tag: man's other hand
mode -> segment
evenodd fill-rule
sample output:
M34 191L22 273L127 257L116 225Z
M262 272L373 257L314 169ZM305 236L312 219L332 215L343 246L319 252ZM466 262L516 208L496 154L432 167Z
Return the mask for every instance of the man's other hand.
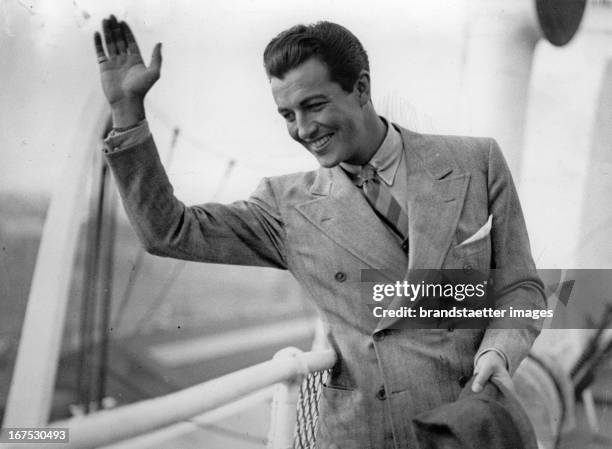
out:
M102 85L104 93L111 107L113 118L113 126L119 128L132 126L144 119L144 97L160 76L161 65L162 61L160 43L155 45L149 66L145 66L138 46L131 30L124 21L118 22L113 14L107 19L103 19L102 25L106 51L103 46L101 33L95 32L94 41L97 58L99 65Z
M471 390L477 393L482 390L487 381L494 379L510 390L513 390L512 380L506 367L506 364L503 358L495 351L487 351L478 356L474 370L474 379Z

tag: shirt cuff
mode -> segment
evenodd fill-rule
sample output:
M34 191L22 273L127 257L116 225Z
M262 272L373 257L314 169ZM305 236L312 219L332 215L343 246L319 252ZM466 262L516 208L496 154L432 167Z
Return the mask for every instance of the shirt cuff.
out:
M103 152L106 154L123 150L142 143L151 135L147 120L143 120L131 128L123 129L112 129L104 141L104 145Z
M492 348L486 348L479 351L476 355L474 359L474 365L475 367L478 360L483 354L487 352L492 351L496 352L503 360L505 364L507 370L509 370L509 365L508 360L505 354L500 350L496 348L490 347Z

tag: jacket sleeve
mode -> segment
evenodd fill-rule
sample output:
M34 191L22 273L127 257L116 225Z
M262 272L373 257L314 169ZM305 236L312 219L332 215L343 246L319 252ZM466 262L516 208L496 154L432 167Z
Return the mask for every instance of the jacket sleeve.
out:
M543 319L535 320L529 317L523 318L510 318L510 308L526 310L543 310L546 306L546 299L542 282L538 276L532 256L526 227L520 203L509 169L497 143L491 139L488 155L488 176L489 212L493 217L493 225L491 230L492 252L492 280L496 309L502 309L506 311L505 317L493 320L487 329L477 355L494 347L506 356L511 375L529 351L542 326Z
M194 261L229 264L264 266L286 269L284 242L284 230L275 196L269 181L264 179L248 201L238 201L228 205L210 203L187 207L174 196L173 190L159 157L153 138L149 136L142 142L130 147L106 154L106 159L113 173L128 217L146 251L156 255Z

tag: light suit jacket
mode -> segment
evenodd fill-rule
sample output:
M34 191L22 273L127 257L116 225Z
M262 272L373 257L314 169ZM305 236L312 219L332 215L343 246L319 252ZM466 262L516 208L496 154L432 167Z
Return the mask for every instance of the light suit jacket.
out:
M523 329L504 329L503 320L494 320L487 330L400 329L396 319L374 317L370 305L360 299L361 269L387 269L397 281L405 278L407 268L453 268L466 269L513 268L496 283L499 308L544 308L542 284L536 274L520 204L508 168L494 139L421 135L394 125L401 131L408 168L409 257L340 167L263 179L250 199L226 205L210 203L187 208L176 199L152 140L107 155L129 217L146 250L157 255L206 262L277 267L290 270L312 297L329 329L330 340L339 357L321 397L318 442L319 448L401 448L409 446L410 417L455 400L472 373L474 356L480 348L496 348L505 354L512 373L527 353L540 328L537 323L526 321ZM460 245L486 223L490 214L494 218L491 232L476 240ZM392 306L401 305L402 297L397 297Z

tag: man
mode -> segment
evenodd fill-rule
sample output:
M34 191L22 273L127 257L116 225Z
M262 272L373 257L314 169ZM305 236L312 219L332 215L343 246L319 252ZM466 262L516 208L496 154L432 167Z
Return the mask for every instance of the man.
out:
M472 374L474 389L479 391L490 378L511 387L510 375L526 354L539 330L537 321L513 330L502 320L493 320L488 329L407 329L399 320L374 316L370 306L360 296L362 269L385 270L393 279L406 279L408 269L511 269L496 280L497 308L543 308L543 288L536 274L518 198L508 169L497 145L492 139L419 135L378 117L371 101L368 57L358 39L342 26L326 22L288 29L271 41L264 53L264 63L278 111L285 119L290 136L304 146L322 166L315 171L264 179L249 199L226 205L212 203L187 208L174 197L145 120L143 98L160 76L161 46L156 44L149 67L145 67L130 28L112 16L103 22L106 53L99 33L94 38L104 91L111 106L114 127L105 149L129 217L146 249L153 254L204 262L267 266L290 270L311 295L329 329L329 339L339 359L322 394L317 442L320 448L402 448L409 444L410 417L454 400Z

